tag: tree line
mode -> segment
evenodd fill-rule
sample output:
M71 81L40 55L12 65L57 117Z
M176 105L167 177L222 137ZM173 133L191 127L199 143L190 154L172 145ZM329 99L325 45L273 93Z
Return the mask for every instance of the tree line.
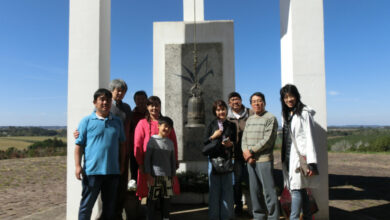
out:
M33 157L56 156L65 156L67 153L67 143L62 141L61 139L57 139L55 136L53 139L47 139L42 141L36 142L28 147L27 149L19 150L13 147L9 148L6 150L0 150L0 159L24 158L29 157Z
M328 150L332 151L341 152L390 152L390 127L361 127L359 128L354 128L332 129L328 130Z
M65 137L66 135L66 128L56 129L48 129L40 127L26 127L11 126L7 127L0 127L0 137L11 136L56 136Z

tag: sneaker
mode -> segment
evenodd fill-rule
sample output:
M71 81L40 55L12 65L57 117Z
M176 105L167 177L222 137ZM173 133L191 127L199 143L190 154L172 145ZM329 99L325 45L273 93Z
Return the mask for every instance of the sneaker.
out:
M131 179L128 183L128 191L136 191L137 187L137 184L135 180L133 179Z

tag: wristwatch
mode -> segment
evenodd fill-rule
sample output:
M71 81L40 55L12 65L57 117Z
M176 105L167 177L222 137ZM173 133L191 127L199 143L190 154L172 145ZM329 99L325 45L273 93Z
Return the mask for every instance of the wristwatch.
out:
M251 148L249 151L253 156L255 153Z

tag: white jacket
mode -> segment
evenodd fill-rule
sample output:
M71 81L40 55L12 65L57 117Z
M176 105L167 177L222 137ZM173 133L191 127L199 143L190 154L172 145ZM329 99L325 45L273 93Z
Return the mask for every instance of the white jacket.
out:
M301 116L294 115L291 122L291 128L292 134L295 138L297 145L299 151L301 155L306 156L307 163L317 163L317 159L315 146L314 141L315 134L314 133L314 127L315 125L313 116L316 112L308 107L304 107L302 111ZM299 171L296 171L300 165L299 161L299 157L294 146L294 142L292 141L290 150L289 169L288 174L284 163L283 168L284 184L291 190L301 189L306 188L314 188L318 186L319 182L318 175L310 177L306 177L301 175Z

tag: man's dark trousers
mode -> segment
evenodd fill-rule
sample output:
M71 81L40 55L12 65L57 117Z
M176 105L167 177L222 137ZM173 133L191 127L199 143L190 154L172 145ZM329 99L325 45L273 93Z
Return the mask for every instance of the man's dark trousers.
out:
M82 198L80 203L79 214L79 220L90 220L93 207L100 192L101 192L102 201L103 205L103 219L107 220L109 219L113 219L115 211L115 203L117 194L117 190L119 181L119 175L89 175L87 176L83 176L82 183Z

